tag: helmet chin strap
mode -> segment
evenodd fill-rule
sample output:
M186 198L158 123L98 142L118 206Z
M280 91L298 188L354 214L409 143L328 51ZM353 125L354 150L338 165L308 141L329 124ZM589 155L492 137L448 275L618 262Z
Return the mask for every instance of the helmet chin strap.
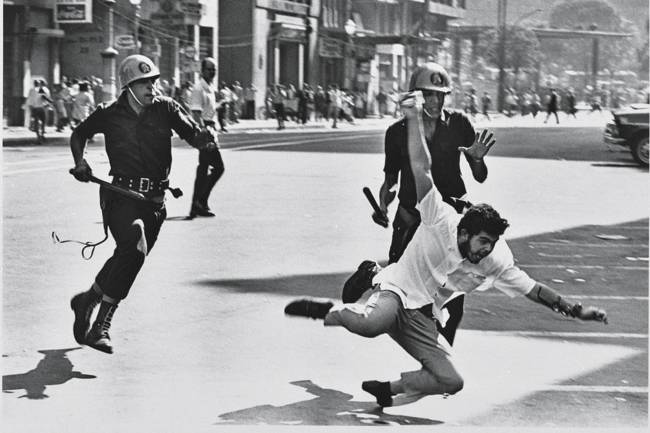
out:
M429 118L433 118L433 116L426 108L422 107L422 109L425 115L429 117Z
M144 107L144 103L143 105L135 95L131 89L130 86L127 86L127 88L131 95L138 104L142 107Z

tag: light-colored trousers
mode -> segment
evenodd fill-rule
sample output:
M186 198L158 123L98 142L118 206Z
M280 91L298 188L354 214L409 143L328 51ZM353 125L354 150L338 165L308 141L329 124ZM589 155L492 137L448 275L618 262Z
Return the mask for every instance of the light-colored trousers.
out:
M451 361L451 355L438 341L438 332L435 320L418 310L404 308L398 295L388 290L376 290L368 299L365 304L346 304L333 308L324 319L325 326L342 326L351 332L365 337L372 338L382 334L387 334L423 366L420 370L401 373L401 381L406 393L426 395L435 394L454 394L463 388L463 380Z

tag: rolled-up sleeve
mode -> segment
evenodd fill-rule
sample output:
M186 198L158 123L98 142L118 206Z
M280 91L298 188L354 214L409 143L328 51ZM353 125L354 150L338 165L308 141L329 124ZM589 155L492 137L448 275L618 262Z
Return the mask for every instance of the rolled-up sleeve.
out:
M512 265L503 270L493 282L493 287L501 291L510 297L514 297L520 295L525 295L533 289L536 283L528 274L516 266Z

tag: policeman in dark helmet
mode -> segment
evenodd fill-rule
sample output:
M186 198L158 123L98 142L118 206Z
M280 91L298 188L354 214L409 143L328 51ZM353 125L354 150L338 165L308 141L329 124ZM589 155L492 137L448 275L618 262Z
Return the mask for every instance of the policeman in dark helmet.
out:
M415 68L409 83L409 92L402 97L402 102L413 99L416 94L423 99L423 132L431 158L431 172L434 182L444 201L452 205L460 213L471 204L465 200L467 193L460 169L460 157L463 153L475 180L482 183L487 177L487 168L484 159L487 149L483 146L475 146L479 137L466 113L444 109L445 98L452 90L449 74L440 64L430 62ZM379 203L382 213L373 213L373 219L377 224L387 227L389 223L387 208L397 195L399 202L393 223L393 233L389 253L389 264L397 262L412 238L421 221L420 214L416 207L417 199L413 175L408 156L408 120L405 116L389 127L385 135L385 149L384 180L379 192ZM359 265L358 269L346 282L343 289L343 302L356 302L365 291L373 287L372 278L381 269L375 261L367 260ZM462 315L462 296L453 306L454 312L447 339L453 341L455 329ZM491 139L492 134L484 130L482 137ZM395 191L399 179L399 192Z
M100 201L105 228L109 229L116 243L116 248L97 275L90 289L71 298L71 306L75 316L73 331L76 341L107 353L113 352L109 334L112 318L118 305L127 295L148 254L154 246L162 224L166 217L165 190L170 188L168 177L172 161L171 148L172 130L194 147L199 149L215 147L216 137L208 131L202 130L177 102L158 93L157 84L160 73L156 65L146 56L132 55L125 58L119 66L119 75L122 91L117 100L108 104L102 104L87 118L76 127L71 136L70 144L75 166L71 171L77 180L88 183L93 173L84 156L87 140L95 134L104 134L106 151L109 160L112 185L141 193L146 200L136 200L103 187L100 188ZM90 322L94 309L99 303L99 310L91 328Z

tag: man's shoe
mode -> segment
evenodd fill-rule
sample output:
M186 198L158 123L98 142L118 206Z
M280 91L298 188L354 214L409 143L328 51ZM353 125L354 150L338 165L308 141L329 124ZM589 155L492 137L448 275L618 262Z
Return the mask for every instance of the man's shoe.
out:
M86 336L85 344L95 349L109 354L113 354L113 347L112 347L108 330L101 326L101 324L95 323L90 330Z
M286 306L284 311L287 315L308 317L314 319L324 319L328 312L333 306L333 302L321 302L304 299L293 301Z
M197 216L206 217L213 217L216 215L215 214L201 205L196 203L192 205L191 210L189 216L191 218L193 218Z
M75 339L78 344L85 344L85 337L90 327L90 320L93 310L100 300L100 295L87 292L83 292L74 296L71 300L70 304L75 316L73 327L73 334Z
M382 407L389 407L393 405L392 395L390 389L390 382L381 382L373 380L374 381L364 381L362 384L362 389L376 397L377 404Z
M345 303L353 303L359 300L365 292L373 286L372 281L373 277L379 272L380 268L376 262L369 260L365 260L359 265L357 270L353 275L348 278L344 284L342 292L342 301Z

